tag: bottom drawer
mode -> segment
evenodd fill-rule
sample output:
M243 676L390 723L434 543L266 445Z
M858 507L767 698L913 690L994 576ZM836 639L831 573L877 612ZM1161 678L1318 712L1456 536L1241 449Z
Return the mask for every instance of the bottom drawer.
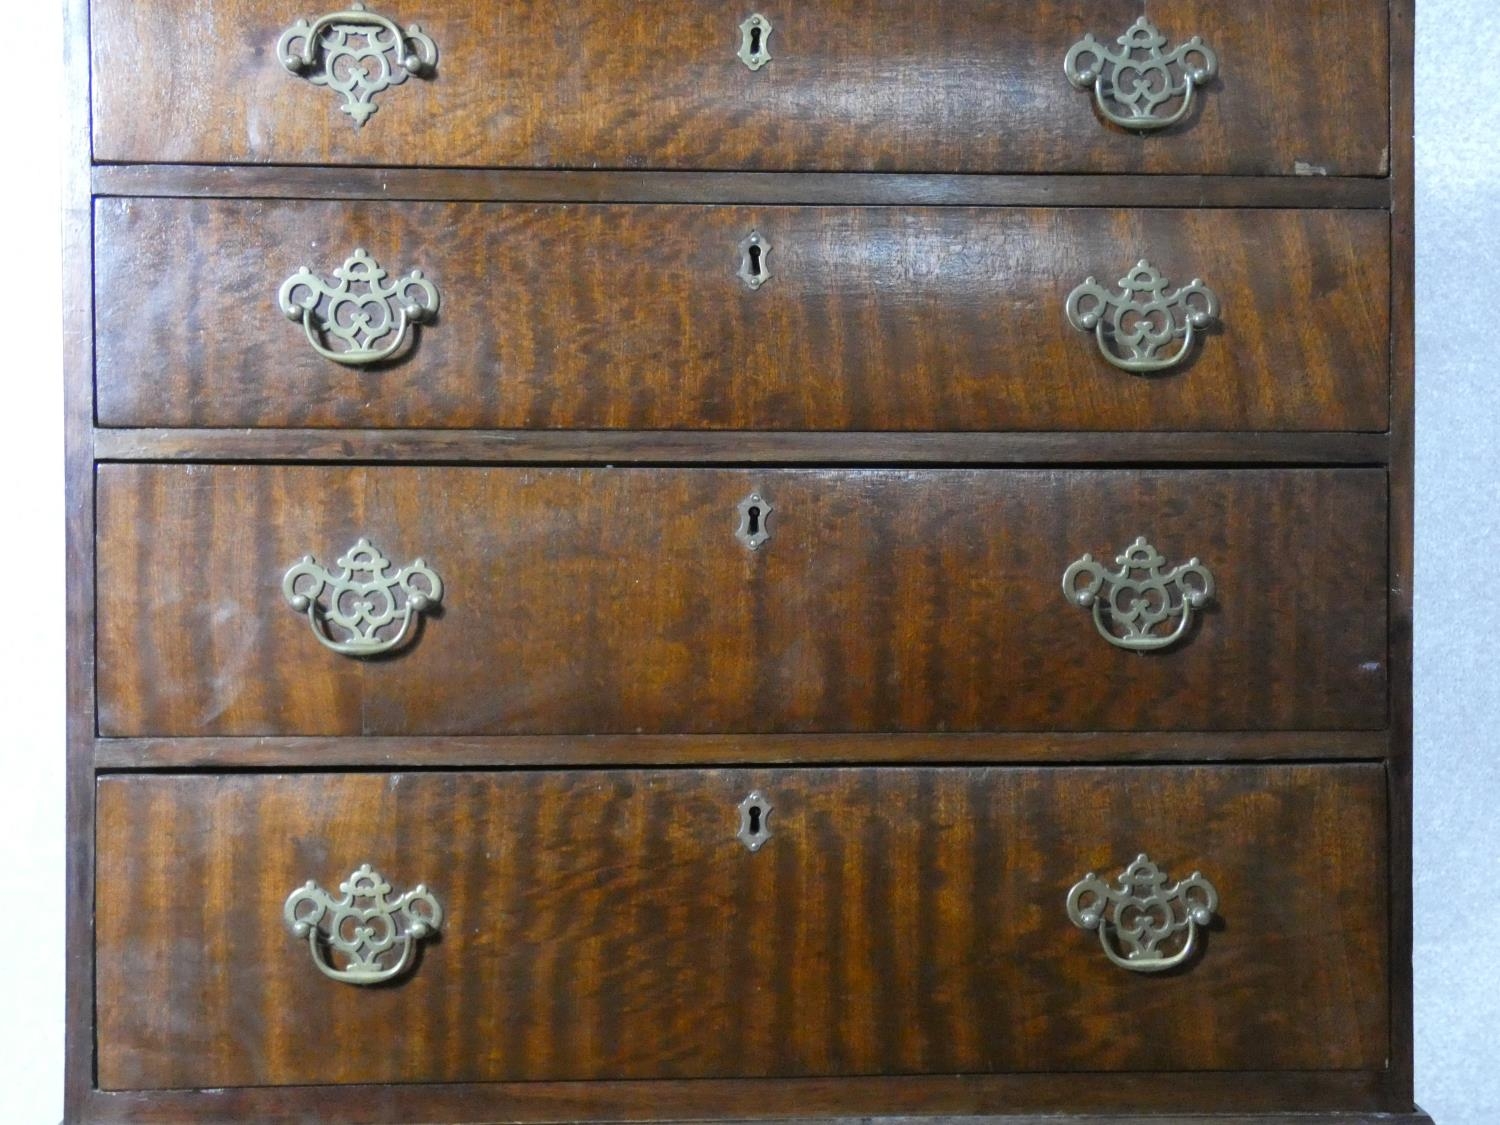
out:
M994 1073L1024 1071L1381 1070L1387 1057L1386 809L1383 768L1356 764L1107 768L882 768L106 777L99 782L96 908L98 1081L106 1089L298 1084ZM1141 904L1069 892L1090 872L1118 891L1117 876L1143 852L1161 867L1167 892L1197 871L1204 877L1158 908L1173 925L1159 943L1128 933L1142 918ZM391 884L385 907L420 884L425 891L388 916L367 896L341 915L342 883L369 892L373 877L350 876L367 863ZM1216 907L1206 927L1191 918L1197 906Z

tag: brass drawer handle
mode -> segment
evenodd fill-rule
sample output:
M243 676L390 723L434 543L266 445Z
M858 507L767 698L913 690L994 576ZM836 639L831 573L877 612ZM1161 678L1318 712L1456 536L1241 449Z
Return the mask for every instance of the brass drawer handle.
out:
M341 107L359 129L377 110L374 96L405 82L408 76L427 77L436 72L437 46L415 23L403 32L393 20L366 10L362 0L354 0L349 9L324 15L311 23L301 18L281 34L276 52L285 69L317 86L327 86L344 98Z
M388 898L393 888L381 874L365 863L338 886L343 898L337 900L312 880L291 893L284 906L284 920L295 936L307 939L314 965L326 976L338 982L367 986L394 980L407 972L414 963L418 943L440 930L443 914L439 901L421 884L392 900Z
M329 283L304 266L282 284L277 300L284 316L303 325L308 342L320 356L347 366L372 366L397 356L416 326L434 320L440 307L440 293L419 269L390 281L389 273L361 247L333 272L337 282Z
M1070 293L1064 306L1068 320L1077 330L1093 333L1100 353L1112 365L1131 374L1147 374L1168 371L1185 361L1193 349L1197 334L1211 325L1219 315L1219 300L1215 293L1197 278L1175 291L1169 291L1170 282L1147 260L1143 259L1118 283L1120 293L1110 293L1092 275Z
M1115 560L1121 569L1109 572L1088 553L1070 565L1063 576L1063 591L1073 604L1091 609L1098 633L1115 647L1139 652L1167 648L1183 638L1191 626L1195 610L1201 609L1215 593L1213 575L1196 557L1169 571L1164 570L1166 560L1144 537L1140 537Z
M1163 51L1168 41L1144 15L1116 40L1118 49L1104 45L1090 33L1070 48L1063 66L1070 84L1081 90L1092 89L1097 110L1110 122L1125 129L1140 132L1165 129L1186 119L1195 103L1194 91L1212 80L1218 69L1218 56L1197 35L1167 53Z
M364 658L395 652L414 638L421 615L440 603L443 591L441 578L420 558L391 575L391 563L368 539L362 538L336 562L341 571L334 573L309 555L291 567L283 578L283 594L294 611L305 614L319 643L341 655Z
M1067 899L1068 918L1081 929L1098 930L1103 951L1112 963L1129 971L1146 973L1166 971L1184 963L1194 952L1198 930L1211 924L1220 897L1214 886L1197 871L1169 888L1166 875L1143 853L1117 879L1118 886L1112 887L1091 871L1070 889Z

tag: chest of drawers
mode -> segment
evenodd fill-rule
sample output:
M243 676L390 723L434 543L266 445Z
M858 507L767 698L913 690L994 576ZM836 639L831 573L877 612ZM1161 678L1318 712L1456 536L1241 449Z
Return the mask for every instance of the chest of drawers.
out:
M430 0L322 13L275 0L70 0L73 164L69 201L70 1121L713 1121L862 1119L1426 1121L1410 1096L1411 1L812 0L802 3Z

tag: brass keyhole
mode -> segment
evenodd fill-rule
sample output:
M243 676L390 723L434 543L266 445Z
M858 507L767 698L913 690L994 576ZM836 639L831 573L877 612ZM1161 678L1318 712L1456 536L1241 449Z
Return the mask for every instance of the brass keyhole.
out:
M753 791L738 805L739 819L739 829L736 836L750 852L757 852L771 837L768 821L773 810L769 801L758 791Z
M758 289L771 279L767 260L772 248L765 238L755 230L740 243L740 258L739 275L744 283L753 290Z
M769 40L773 29L769 20L757 13L750 16L740 24L740 44L737 54L741 61L752 71L758 71L770 61Z
M758 491L744 498L737 507L739 520L735 532L736 537L748 548L753 551L759 550L771 537L768 524L775 507Z

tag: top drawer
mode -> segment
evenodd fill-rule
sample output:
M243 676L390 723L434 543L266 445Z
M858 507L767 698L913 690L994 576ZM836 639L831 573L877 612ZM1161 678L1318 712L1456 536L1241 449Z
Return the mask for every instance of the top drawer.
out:
M345 5L333 0L93 0L94 154L99 161L324 163L414 166L996 172L1054 172L1384 175L1388 160L1388 13L1385 0L1154 0L1149 14L1164 43L1157 48L1134 0L744 0L674 0L645 4L614 0L371 0L369 13L390 26L318 21ZM1101 52L1120 53L1130 36L1136 70L1069 51L1088 34ZM410 81L392 43L415 25L401 52L433 61ZM1192 95L1158 101L1136 85L1164 78ZM319 45L298 77L282 59L305 50L310 30ZM1105 114L1155 124L1181 119L1155 131L1118 128ZM1196 36L1211 53L1211 77L1202 54L1173 55ZM1206 81L1200 87L1184 76L1183 61ZM303 38L285 36L301 20Z

